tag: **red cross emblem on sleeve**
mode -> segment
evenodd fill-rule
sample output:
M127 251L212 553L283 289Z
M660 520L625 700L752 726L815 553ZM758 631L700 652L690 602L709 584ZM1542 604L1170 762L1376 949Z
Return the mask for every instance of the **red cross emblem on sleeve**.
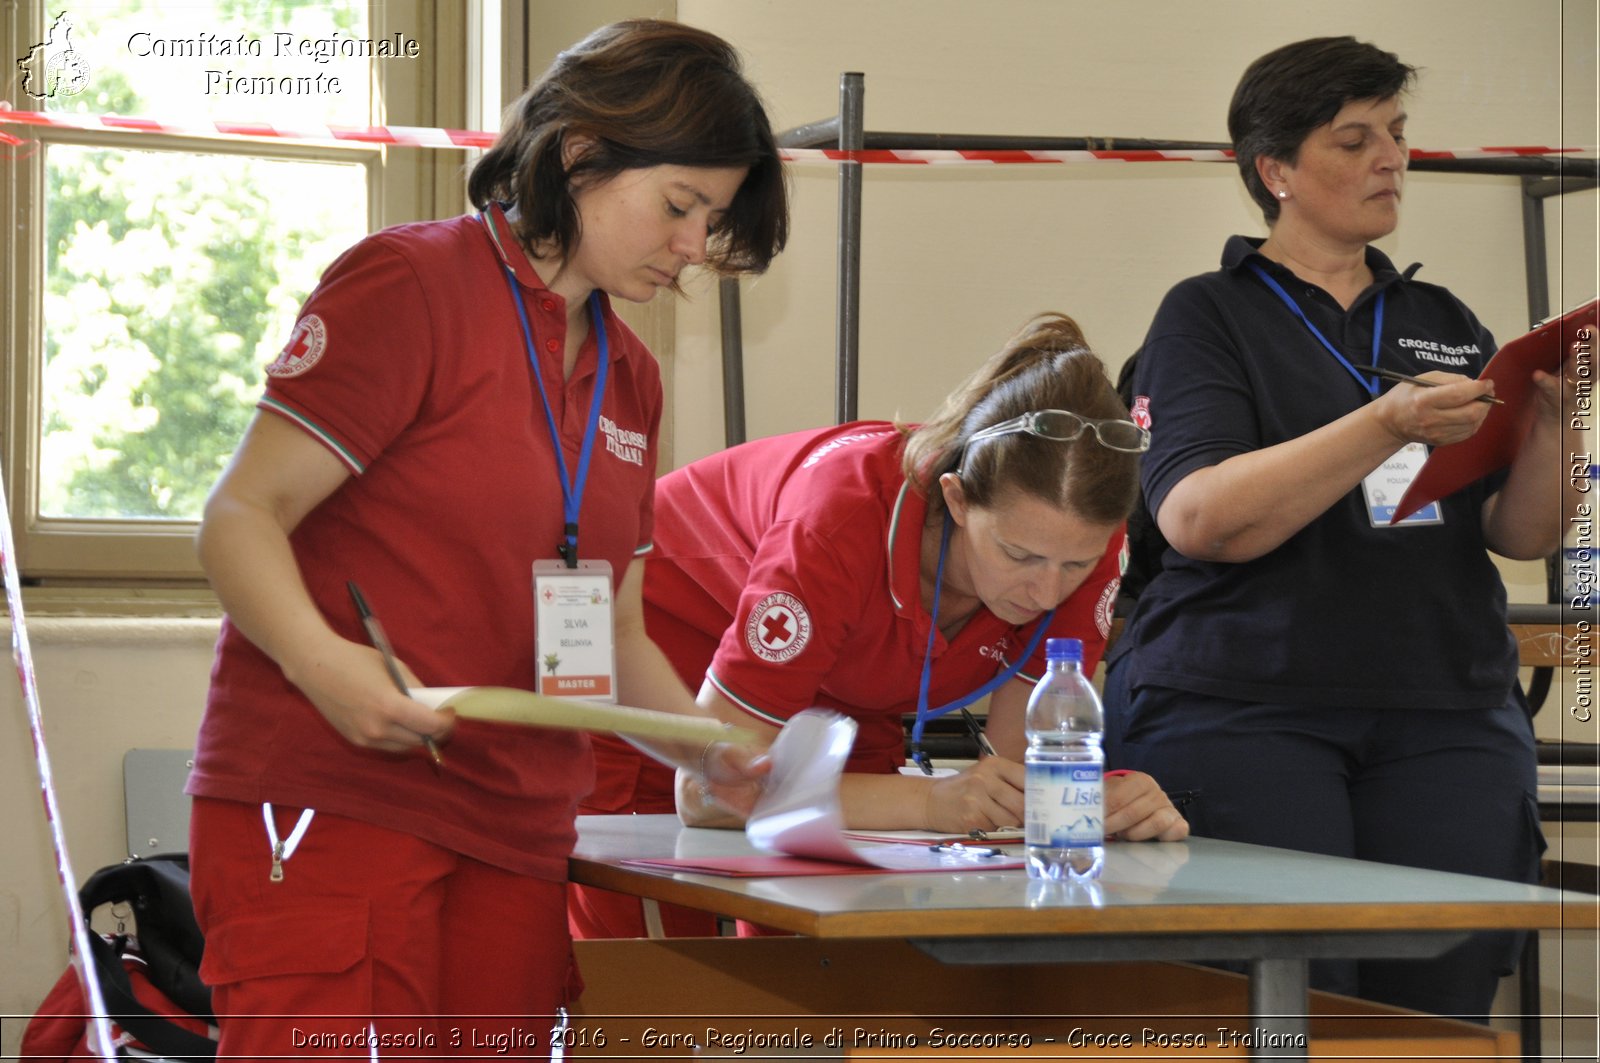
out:
M1146 395L1134 396L1133 406L1130 411L1130 418L1136 425L1148 431L1152 428L1152 420L1150 412L1150 398Z
M327 330L325 324L317 314L309 314L298 321L286 345L276 360L266 367L266 371L271 377L285 378L301 375L315 365L327 349Z
M745 627L746 642L755 656L770 662L781 663L792 658L802 651L811 637L812 623L808 610L798 598L786 592L774 592L760 599L752 608Z

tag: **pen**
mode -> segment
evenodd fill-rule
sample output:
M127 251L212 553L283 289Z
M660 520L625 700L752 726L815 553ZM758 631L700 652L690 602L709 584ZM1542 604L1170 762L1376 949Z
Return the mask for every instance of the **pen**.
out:
M930 851L950 853L954 855L967 856L978 858L1002 857L1004 853L998 848L973 846L958 842L933 844L929 846Z
M968 832L968 837L974 841L987 841L990 837L990 832L983 829L975 828ZM1020 826L1010 825L990 829L996 832L1019 832L1023 829Z
M1437 382L1425 380L1418 377L1379 367L1369 367L1361 371L1382 379L1400 383L1407 383L1421 387L1433 387L1442 386ZM1497 405L1505 405L1504 400L1488 395L1480 395L1475 400L1483 403Z
M347 581L347 587L370 642L380 653L393 683L401 693L409 696L409 690L395 660L391 646L378 620L371 610L357 584L353 581ZM423 744L436 766L442 766L444 762L438 746L430 736L423 736Z
M963 707L960 712L970 732L983 754L990 756L997 756L996 750L986 735L982 727L971 712Z

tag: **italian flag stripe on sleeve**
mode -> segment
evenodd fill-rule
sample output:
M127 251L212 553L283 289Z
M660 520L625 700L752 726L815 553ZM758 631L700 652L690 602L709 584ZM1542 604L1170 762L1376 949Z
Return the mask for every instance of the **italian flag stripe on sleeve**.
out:
M279 401L265 396L257 405L261 408L266 409L286 418L299 426L318 440L332 452L357 475L364 473L364 466L342 443L319 425L309 419L299 411Z
M716 688L721 693L742 710L754 717L777 727L781 728L788 722L786 718L776 716L753 705L741 698L726 687L713 672L708 670L707 678Z

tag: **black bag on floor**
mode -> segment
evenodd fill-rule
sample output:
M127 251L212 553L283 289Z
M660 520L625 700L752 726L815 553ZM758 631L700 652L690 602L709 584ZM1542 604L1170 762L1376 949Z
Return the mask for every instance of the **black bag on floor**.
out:
M196 1031L215 1027L210 991L200 980L198 971L203 952L203 938L197 924L190 895L188 860L186 854L162 854L106 867L93 874L80 888L80 899L86 918L103 904L125 906L134 920L137 934L106 937L91 931L89 941L109 1018L146 1053L171 1059L209 1061L216 1056L217 1044L213 1037ZM24 1056L32 1033L40 1045L61 1040L60 1016L41 1008L24 1036ZM77 980L70 969L46 1003L63 1000L62 987Z

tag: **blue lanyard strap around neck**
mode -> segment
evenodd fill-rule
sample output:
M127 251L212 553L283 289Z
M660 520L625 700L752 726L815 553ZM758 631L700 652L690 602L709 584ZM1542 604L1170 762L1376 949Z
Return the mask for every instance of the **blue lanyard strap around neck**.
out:
M556 456L563 501L563 537L556 550L569 568L576 568L578 561L578 520L598 426L608 372L608 346L599 291L591 292L588 303L598 349L598 362L592 398L575 477L569 478L559 428L545 389L542 371L526 309L512 267L502 262L513 303L516 307L528 358L532 368Z
M1250 267L1260 278L1300 320L1310 332L1344 367L1370 395L1376 397L1379 387L1377 379L1361 372L1324 335L1311 321L1302 308L1287 291L1256 262L1249 262ZM1371 365L1376 367L1379 361L1384 315L1386 291L1380 291L1375 298L1374 322L1371 349Z
M919 685L916 720L912 732L913 757L925 772L931 773L931 766L921 748L922 734L927 721L960 709L986 696L1017 674L1024 662L1031 658L1055 614L1054 608L1040 618L1026 649L1008 666L981 687L935 709L930 709L928 703L943 572L954 523L948 511L944 517L931 611L928 637Z

